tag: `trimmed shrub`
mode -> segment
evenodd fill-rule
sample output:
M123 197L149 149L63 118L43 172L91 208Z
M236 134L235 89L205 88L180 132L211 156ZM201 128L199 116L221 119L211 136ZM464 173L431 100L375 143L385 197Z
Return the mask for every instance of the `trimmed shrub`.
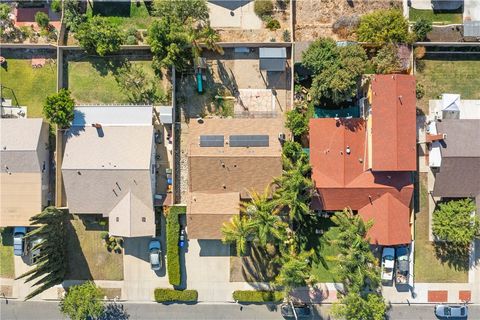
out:
M167 288L156 288L154 292L155 301L158 302L196 302L198 299L198 294L197 290L178 290Z
M425 94L425 90L424 86L420 83L417 82L416 85L416 97L417 99L421 99L423 98Z
M260 303L265 302L279 302L283 301L284 297L284 293L280 291L266 291L244 290L237 290L239 291L234 291L232 296L235 301L242 302Z
M260 19L265 19L271 15L273 11L274 7L273 2L270 0L255 0L254 3L254 11L258 17L262 18Z
M35 14L35 21L42 29L46 29L49 25L50 20L49 19L48 15L43 12L40 12L40 11Z
M134 36L127 36L125 43L127 45L137 45L138 41L137 43L137 38Z
M291 40L291 35L289 30L285 29L283 32L282 37L283 35L283 41L286 42L290 42Z
M433 22L424 18L420 18L422 19L417 20L414 25L413 24L412 30L415 34L417 42L418 41L422 41L426 39L427 38L427 34L433 30L432 23Z
M267 23L266 26L269 30L274 31L280 28L280 22L278 20L274 19L270 19Z
M180 261L179 256L179 245L178 247L179 239L180 225L178 215L186 213L186 207L177 206L173 206L168 209L168 213L166 217L167 248L167 269L169 281L170 284L176 286L180 285L181 281Z

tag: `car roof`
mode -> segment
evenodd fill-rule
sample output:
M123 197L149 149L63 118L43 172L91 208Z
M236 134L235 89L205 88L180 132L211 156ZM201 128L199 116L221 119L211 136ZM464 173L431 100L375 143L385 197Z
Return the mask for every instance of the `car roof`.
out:
M394 256L395 254L395 249L390 247L386 247L384 249L383 248L382 257L385 256L389 255Z
M396 252L397 256L402 255L407 255L408 253L408 248L404 246L400 247L398 247L396 248Z
M159 264L159 254L156 253L154 254L151 253L150 256L150 260L152 264L157 265Z

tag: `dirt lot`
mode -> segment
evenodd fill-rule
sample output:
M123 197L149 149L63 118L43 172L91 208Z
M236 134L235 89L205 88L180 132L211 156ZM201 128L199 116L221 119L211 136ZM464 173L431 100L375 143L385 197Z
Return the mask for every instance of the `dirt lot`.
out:
M321 37L332 37L340 41L340 37L333 33L332 28L333 23L339 18L343 16L360 16L375 10L380 9L396 7L401 8L401 0L296 0L296 5L294 18L295 28L295 41L311 41Z

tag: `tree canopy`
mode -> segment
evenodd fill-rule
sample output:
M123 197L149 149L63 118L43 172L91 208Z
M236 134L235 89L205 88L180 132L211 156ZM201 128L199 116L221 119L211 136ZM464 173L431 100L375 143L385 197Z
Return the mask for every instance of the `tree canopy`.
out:
M57 124L60 128L64 128L69 127L74 117L74 109L75 101L71 98L70 93L67 89L61 89L58 93L47 96L45 103L44 102L43 112L46 118L52 123Z
M287 112L286 117L287 115L285 126L291 131L294 136L298 136L299 137L308 132L308 124L309 126L308 118L304 112L298 108L295 108Z
M417 42L418 41L422 41L426 39L428 33L433 30L432 23L432 21L424 18L420 18L420 19L416 21L412 28L412 30L415 34Z
M25 300L28 300L46 290L54 286L63 282L67 267L65 228L68 212L53 207L47 207L43 212L34 216L30 220L33 225L39 225L39 227L34 229L26 234L26 239L36 237L42 240L39 244L35 245L31 250L39 250L39 257L36 262L34 268L21 275L16 279L26 278L24 282L28 282L37 279L31 286L41 285L26 296Z
M208 21L209 15L207 4L205 0L154 0L154 11L156 16L163 17L167 17L172 20L176 20L182 24L189 22L199 22L197 21L203 22Z
M408 20L403 15L402 11L397 9L380 9L361 17L361 21L357 30L358 41L377 44L394 43L410 43L413 39L408 30Z
M387 44L380 49L377 53L375 57L372 58L372 63L375 68L375 72L378 74L388 74L400 71L401 69L400 61L398 55L398 50L396 45L392 44Z
M79 42L82 47L90 54L98 54L100 57L118 52L123 41L123 36L119 27L103 17L95 16L77 26L74 36Z
M367 294L363 296L358 292L350 292L341 299L341 303L335 303L332 308L332 315L336 317L351 320L384 320L387 309L383 296L376 294Z
M87 317L97 318L104 312L104 306L100 299L101 299L101 291L92 281L87 281L81 285L73 286L68 289L66 295L60 302L59 307L61 312L73 320L83 320L89 318Z
M0 21L3 20L7 20L11 9L9 5L6 3L0 3Z
M342 47L338 47L333 39L325 38L321 38L311 44L303 54L301 63L313 73L313 78L310 93L314 102L318 103L325 98L336 104L343 102L355 96L357 92L357 84L360 77L363 72L367 57L364 49L358 45L351 45Z
M462 199L458 200L453 200L440 204L433 214L433 220L432 231L434 235L443 240L459 246L468 246L480 233L480 222L478 218L475 214L472 214L476 208L474 202L470 199Z

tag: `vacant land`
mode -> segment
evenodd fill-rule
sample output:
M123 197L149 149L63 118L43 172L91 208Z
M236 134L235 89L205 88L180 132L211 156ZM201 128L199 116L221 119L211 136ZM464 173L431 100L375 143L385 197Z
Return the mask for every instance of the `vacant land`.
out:
M151 11L151 3L147 6L144 1L107 1L109 2L94 1L92 6L87 7L87 16L98 15L106 18L111 22L125 30L130 28L141 29L147 29L152 20Z
M395 0L390 1L380 0L364 1L366 0L351 0L347 1L343 0L304 0L293 2L296 6L295 11L294 23L295 27L295 41L312 41L322 37L332 37L338 39L343 39L332 32L332 26L339 18L352 17L357 17L378 9L394 8L401 8L401 1Z
M27 117L42 117L42 110L45 99L49 94L55 93L56 89L56 60L51 59L52 55L34 51L25 51L22 53L16 53L12 50L4 49L2 54L7 60L0 69L0 83L2 87L1 92L1 98L12 99L12 105L27 106ZM39 68L32 68L32 58L46 58L45 65ZM19 52L23 50L18 49Z
M0 277L5 278L14 278L15 276L14 268L13 247L13 236L11 228L6 228L1 232L0 253Z
M424 112L428 113L428 101L431 99L438 99L442 93L456 93L461 94L461 99L480 99L480 92L478 89L480 85L480 54L438 54L428 53L424 59L416 61L416 72L417 82L423 85L425 89L425 96L417 102Z
M73 98L80 104L113 104L132 103L117 81L115 75L122 66L126 63L140 67L148 78L155 81L157 88L157 94L158 98L156 103L168 103L170 90L170 84L168 80L165 76L161 79L156 76L152 66L151 57L148 55L129 55L127 56L117 56L104 58L88 56L72 56L66 59L68 66L67 70L68 88L71 90Z
M432 10L424 10L420 9L410 8L409 11L409 20L413 22L423 18L424 19L431 21L435 24L463 24L463 17L462 13L439 12L435 12Z
M427 173L420 173L419 191L420 211L416 213L415 228L415 255L414 268L415 282L456 283L468 282L468 272L464 270L468 269L468 262L459 269L447 262L443 263L437 257L434 243L429 240L429 220L427 180ZM461 260L457 259L456 264Z
M101 237L101 232L108 230L108 226L100 226L91 215L80 219L78 216L73 216L68 226L67 233L68 270L66 279L71 280L123 280L123 254L116 254L107 250Z

